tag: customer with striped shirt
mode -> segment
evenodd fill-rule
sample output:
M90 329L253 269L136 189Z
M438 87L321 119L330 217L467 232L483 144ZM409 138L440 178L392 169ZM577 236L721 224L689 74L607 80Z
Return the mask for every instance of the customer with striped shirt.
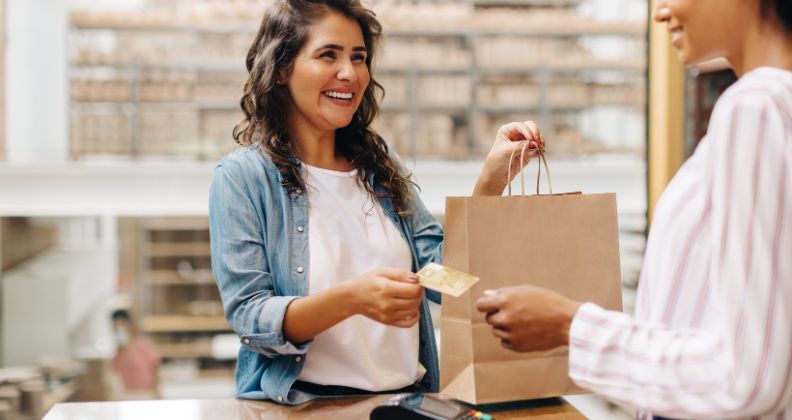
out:
M569 375L576 383L612 400L637 408L641 419L656 416L695 418L792 418L792 176L792 3L788 0L658 0L654 12L655 21L666 24L686 65L725 55L740 78L717 102L706 137L666 188L657 206L642 271L635 317L603 309L594 304L577 302L547 290L526 286L486 292L477 303L505 347L518 351L536 351L569 344Z

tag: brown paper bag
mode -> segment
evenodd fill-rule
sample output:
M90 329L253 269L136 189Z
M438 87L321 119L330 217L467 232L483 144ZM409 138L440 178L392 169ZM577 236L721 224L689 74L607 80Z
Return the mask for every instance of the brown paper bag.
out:
M576 194L491 197L448 197L446 203L445 252L444 265L481 277L480 281L461 297L443 296L441 315L441 345L440 349L441 393L472 404L482 404L559 396L584 392L568 378L568 348L564 347L542 352L518 353L504 349L474 305L484 290L524 284L530 284L556 291L576 300L593 302L607 309L618 310L622 309L616 199L615 194Z

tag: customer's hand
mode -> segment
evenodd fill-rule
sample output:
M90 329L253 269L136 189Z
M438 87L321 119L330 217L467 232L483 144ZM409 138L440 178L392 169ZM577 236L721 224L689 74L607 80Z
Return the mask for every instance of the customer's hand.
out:
M502 346L513 351L524 352L545 350L568 344L569 329L573 318L581 303L546 289L526 285L485 291L484 296L477 300L477 310L487 313L486 320L493 328L493 334L501 340Z
M515 122L504 125L499 129L490 151L485 161L482 171L477 180L473 195L501 195L505 187L511 180L508 175L509 171L509 165L511 165L511 178L515 177L532 157L538 155L537 148L544 150L545 142L537 124L531 121ZM521 162L520 157L521 149L525 144L527 142L526 150ZM511 157L516 145L517 149L513 158Z
M363 274L349 282L353 289L353 298L350 302L353 308L353 312L387 325L405 328L412 327L420 318L420 308L424 293L423 287L418 284L418 276L408 271L392 268L383 268Z

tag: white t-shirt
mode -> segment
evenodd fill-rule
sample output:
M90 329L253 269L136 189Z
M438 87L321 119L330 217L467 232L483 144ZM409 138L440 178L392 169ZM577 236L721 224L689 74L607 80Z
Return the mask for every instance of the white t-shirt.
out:
M341 172L304 165L309 207L309 249L310 253L309 294L317 293L377 268L388 267L411 269L411 254L407 244L394 224L386 215L376 199L370 196L357 180L357 171ZM408 329L387 326L360 315L355 315L316 336L308 350L299 380L321 385L339 385L371 391L382 391L402 388L417 382L426 371L418 361L419 333L418 324Z

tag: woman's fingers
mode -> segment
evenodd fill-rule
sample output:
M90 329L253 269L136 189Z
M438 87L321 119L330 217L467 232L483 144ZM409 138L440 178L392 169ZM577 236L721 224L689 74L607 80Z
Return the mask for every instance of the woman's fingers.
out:
M398 320L390 324L391 325L402 328L409 328L413 326L420 318L420 313L417 313L412 316L408 317L407 318Z
M417 274L401 269L386 267L376 270L376 274L391 280L396 281L407 283L418 283L418 278Z
M511 142L516 142L521 141L528 140L532 139L532 134L528 127L523 123L519 123L515 122L513 123L507 124L502 132L505 139Z
M521 153L523 159L521 164L525 165L533 158L538 156L539 154L538 150L540 147L538 143L534 141L530 141L526 147L525 153Z
M392 312L412 309L419 308L422 301L422 297L412 299L394 299L388 303L388 307L387 311Z
M522 141L527 140L540 142L541 134L536 123L532 121L526 121L524 122L512 122L501 127L500 133L508 140L513 142L516 141Z
M395 319L401 319L406 318L417 314L420 310L419 306L414 308L410 308L395 310L391 312L390 316Z
M534 121L529 121L523 122L528 128L532 135L532 137L528 139L537 142L539 146L544 147L544 140L539 127Z
M409 320L420 314L420 309L414 308L415 309L403 310L395 311L389 315L389 319L396 321Z
M423 287L416 283L406 283L395 281L386 282L386 295L393 298L411 300L418 299L420 300L423 296Z

